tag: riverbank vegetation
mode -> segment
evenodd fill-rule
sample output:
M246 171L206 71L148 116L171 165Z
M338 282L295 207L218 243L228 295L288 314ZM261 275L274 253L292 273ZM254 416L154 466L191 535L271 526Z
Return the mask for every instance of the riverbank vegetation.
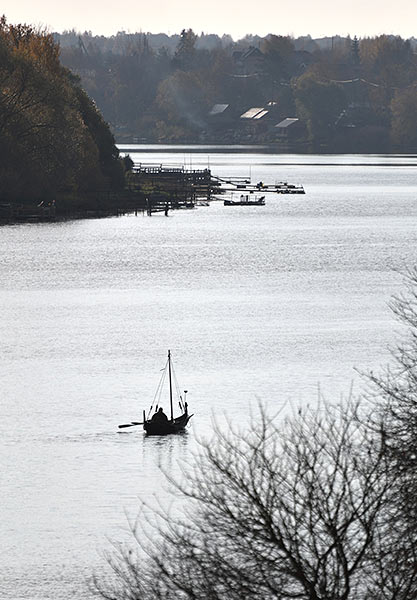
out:
M204 443L195 464L176 487L186 508L184 515L177 517L158 509L153 530L146 530L150 512L147 506L134 532L139 551L123 547L110 560L117 577L113 584L96 581L102 597L111 600L213 599L348 600L408 600L417 597L417 535L415 510L417 438L417 269L408 276L408 292L394 301L394 310L410 330L408 336L393 354L393 361L388 371L368 376L372 388L361 398L352 398L333 405L322 403L313 408L305 407L280 422L261 407L248 426L230 425L226 431L218 428L213 439Z
M50 211L56 208L63 211L96 207L99 200L101 206L105 206L105 198L124 187L124 171L113 136L94 103L82 88L78 77L61 65L58 45L50 34L25 25L9 25L4 17L0 20L0 198L2 214L9 214L11 206L18 204L42 205Z
M269 143L282 150L349 152L415 151L417 147L416 101L417 70L416 41L388 35L362 39L333 37L316 40L306 37L296 39L280 35L250 36L234 42L229 36L197 35L189 29L176 36L120 33L109 38L74 31L56 35L64 64L80 75L83 88L96 102L119 141L172 142Z

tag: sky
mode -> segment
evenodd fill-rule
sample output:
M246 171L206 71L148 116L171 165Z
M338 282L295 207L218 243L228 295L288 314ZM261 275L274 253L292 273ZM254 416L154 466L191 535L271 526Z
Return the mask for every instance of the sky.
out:
M55 0L0 0L0 14L4 14L10 24L25 23L43 27L52 32L60 32L73 29L80 32L89 31L96 35L111 36L122 30L128 33L145 32L174 34L191 27L196 33L230 34L235 40L247 34L256 34L263 36L268 34L300 36L309 34L315 38L336 35L348 35L362 37L378 35L382 33L400 35L405 38L417 36L417 0L305 0L264 0L260 3L248 0L154 0L123 0L120 4L113 0L69 0L62 2Z

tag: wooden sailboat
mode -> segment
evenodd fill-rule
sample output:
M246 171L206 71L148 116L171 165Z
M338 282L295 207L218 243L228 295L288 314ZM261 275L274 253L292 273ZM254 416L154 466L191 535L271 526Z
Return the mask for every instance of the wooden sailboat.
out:
M186 401L186 390L184 393L184 399L178 393L178 402L181 413L178 417L174 417L173 393L173 381L174 377L171 353L168 349L168 357L157 393L159 392L159 396L153 401L147 416L143 410L143 427L147 435L164 435L178 433L184 430L192 416L188 412L188 405ZM166 373L168 373L169 385L170 419L164 414L162 408L159 407L160 397Z

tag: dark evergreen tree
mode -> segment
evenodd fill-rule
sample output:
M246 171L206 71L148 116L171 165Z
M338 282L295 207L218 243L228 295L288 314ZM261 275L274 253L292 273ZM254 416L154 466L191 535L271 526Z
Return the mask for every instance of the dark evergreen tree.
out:
M357 68L360 64L360 52L359 41L356 34L351 43L351 58L352 64Z
M178 68L185 71L192 69L194 65L196 53L195 44L196 46L197 36L191 28L187 30L183 29L175 52L174 61L174 65Z

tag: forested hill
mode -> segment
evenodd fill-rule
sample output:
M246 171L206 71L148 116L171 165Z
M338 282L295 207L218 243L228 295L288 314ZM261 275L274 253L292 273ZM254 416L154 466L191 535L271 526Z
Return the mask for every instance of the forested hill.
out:
M0 22L0 203L4 210L8 203L54 203L59 200L60 206L77 207L86 206L92 193L118 189L124 185L124 175L112 134L95 106L80 85L79 79L60 63L59 48L52 35L37 31L28 25L8 25L4 16Z
M119 33L109 38L85 33L67 32L54 37L60 43L62 62L79 75L84 88L96 102L119 141L176 142L252 142L271 143L295 150L336 151L415 151L417 147L417 77L416 40L384 35L363 39L335 37L318 40L271 35L265 37L249 36L235 43L229 36L197 35L191 30L184 30L180 35Z

